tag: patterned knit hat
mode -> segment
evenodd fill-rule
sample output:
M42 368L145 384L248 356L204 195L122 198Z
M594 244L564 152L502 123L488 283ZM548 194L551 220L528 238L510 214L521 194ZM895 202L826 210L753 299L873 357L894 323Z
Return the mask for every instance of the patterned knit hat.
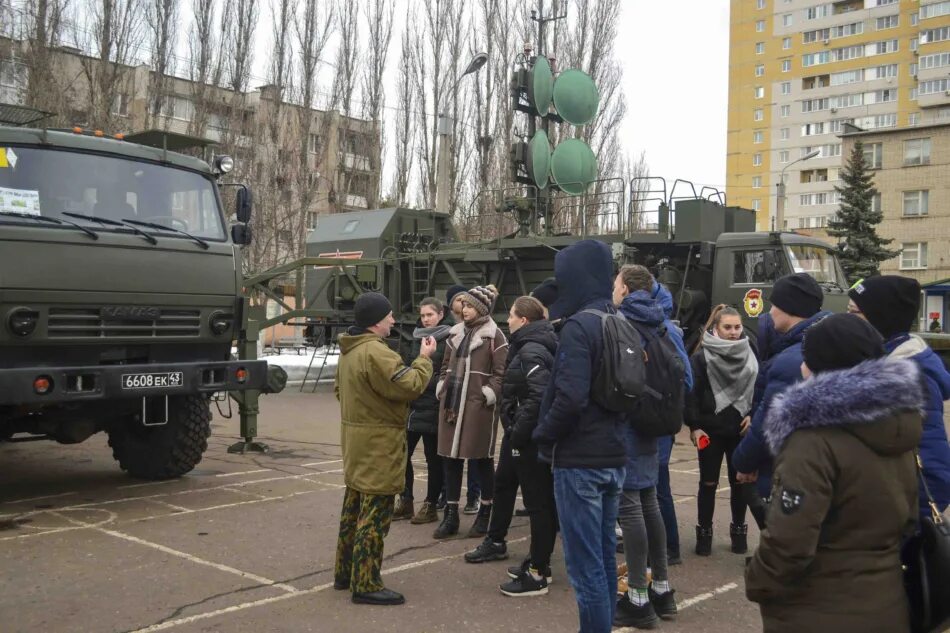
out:
M493 309L498 296L498 290L492 285L486 286L477 286L465 292L458 293L457 297L462 299L474 307L480 316L486 316L491 313Z

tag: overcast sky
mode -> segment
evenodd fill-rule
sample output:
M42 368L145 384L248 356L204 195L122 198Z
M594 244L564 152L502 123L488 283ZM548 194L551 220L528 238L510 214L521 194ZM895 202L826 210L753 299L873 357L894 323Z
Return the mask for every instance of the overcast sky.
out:
M725 0L623 0L619 36L616 44L618 57L624 65L624 86L628 104L623 139L627 151L634 154L644 149L652 175L665 177L671 187L673 179L680 178L724 189L725 182L728 85L729 2Z

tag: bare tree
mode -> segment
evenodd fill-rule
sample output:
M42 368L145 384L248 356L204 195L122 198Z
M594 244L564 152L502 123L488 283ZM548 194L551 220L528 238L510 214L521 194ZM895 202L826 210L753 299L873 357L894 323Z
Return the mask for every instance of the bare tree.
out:
M77 24L76 40L84 44L84 49L97 51L95 56L81 59L83 69L87 82L88 124L101 129L109 129L113 127L114 116L113 112L118 96L127 92L132 74L126 71L133 59L133 53L142 36L143 18L141 8L137 0L87 0L87 13L91 18L91 36Z
M399 205L408 205L408 193L413 163L414 123L413 110L416 104L414 85L415 71L415 62L413 44L410 30L407 26L402 36L398 68L399 76L397 91L396 137L394 182L391 195Z
M224 49L229 51L229 72L228 77L229 87L236 93L242 93L247 91L253 59L254 45L254 33L259 14L257 0L226 0L220 21L224 27L226 45Z
M384 77L386 69L392 33L395 4L394 0L366 0L365 14L369 36L367 47L367 56L363 78L363 116L372 122L373 128L365 155L369 160L369 171L377 175L377 179L381 179L382 159L384 153L382 127L382 111L384 104ZM379 187L370 187L367 197L368 208L375 208L377 204Z
M220 116L214 110L212 95L221 84L224 71L222 49L224 42L222 21L221 26L222 35L215 32L215 18L216 0L194 0L192 7L194 18L188 37L190 57L189 76L194 108L194 116L189 127L189 132L194 135L205 135L210 115Z
M67 114L67 101L66 86L59 73L52 72L53 58L53 48L60 44L64 31L64 17L70 8L69 0L28 0L25 6L24 37L29 40L23 51L22 56L26 69L26 86L25 103L33 107L55 113ZM8 3L7 9L12 10Z
M158 116L167 91L166 86L169 77L174 71L173 51L176 45L175 38L179 19L178 0L150 0L146 8L146 19L150 35L151 51L151 71L148 92L149 96L146 115L146 126Z
M336 59L336 73L331 96L331 108L340 113L337 142L339 160L337 174L337 207L340 211L344 205L353 185L355 163L347 164L362 149L359 137L351 128L351 117L354 111L354 98L356 94L358 75L357 67L360 56L358 23L359 5L355 2L349 2L344 5L337 17L337 27L340 36Z

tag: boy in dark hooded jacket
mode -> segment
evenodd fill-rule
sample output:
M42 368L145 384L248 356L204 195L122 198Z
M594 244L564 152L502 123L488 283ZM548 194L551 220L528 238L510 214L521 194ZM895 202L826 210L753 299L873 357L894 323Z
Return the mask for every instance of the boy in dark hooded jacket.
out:
M539 458L552 464L556 498L568 576L577 598L581 633L610 633L612 624L617 583L615 558L616 544L615 531L625 458L622 434L623 415L605 409L592 400L591 393L594 378L601 365L604 342L600 316L583 311L588 309L613 312L611 297L614 268L610 248L599 240L581 240L560 251L554 260L559 299L551 308L550 319L565 318L550 382L542 401L538 424L532 435L539 448Z

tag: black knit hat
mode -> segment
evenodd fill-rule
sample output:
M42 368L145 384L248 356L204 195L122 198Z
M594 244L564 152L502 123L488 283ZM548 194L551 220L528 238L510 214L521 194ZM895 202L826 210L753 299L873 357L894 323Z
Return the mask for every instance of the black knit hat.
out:
M366 329L379 323L389 315L393 310L391 303L384 295L374 292L368 292L359 296L356 300L354 308L354 313L356 325L361 328Z
M910 330L919 313L921 294L921 288L918 281L911 278L893 275L871 277L858 281L849 292L849 296L872 325L887 339Z
M446 295L446 305L451 309L452 302L456 295L467 290L466 286L458 285L453 285L447 290Z
M541 302L544 307L549 308L558 298L558 287L556 278L550 277L545 280L531 291L531 296Z
M491 313L498 295L497 289L491 285L486 286L477 286L465 292L458 293L465 301L473 306L480 316L485 316Z
M803 318L810 318L820 311L824 297L821 288L812 276L805 273L798 273L785 276L776 281L769 298L772 304L787 314Z
M870 323L853 314L835 314L827 317L807 329L802 346L803 360L813 373L850 368L864 361L883 357L886 353L883 346L883 338Z

